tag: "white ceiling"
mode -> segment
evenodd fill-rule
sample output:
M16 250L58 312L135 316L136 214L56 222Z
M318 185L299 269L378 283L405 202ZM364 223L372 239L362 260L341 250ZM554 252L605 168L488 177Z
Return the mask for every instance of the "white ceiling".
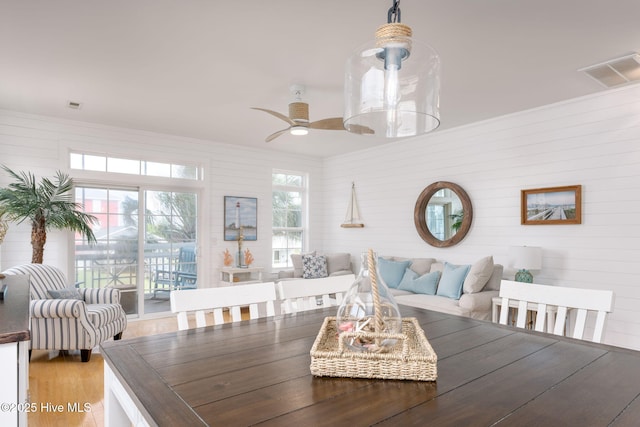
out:
M392 0L235 0L226 2L211 0L0 0L0 108L276 150L326 156L389 141L337 131L314 131L300 138L286 134L267 144L264 137L287 126L283 121L249 107L257 106L287 113L291 83L305 84L311 120L343 115L343 66L352 49L373 38L374 29L385 22ZM576 70L640 50L640 0L405 0L400 3L403 23L412 26L415 38L428 43L440 53L442 64L441 130L600 91L602 86ZM69 100L83 103L80 111L67 108Z

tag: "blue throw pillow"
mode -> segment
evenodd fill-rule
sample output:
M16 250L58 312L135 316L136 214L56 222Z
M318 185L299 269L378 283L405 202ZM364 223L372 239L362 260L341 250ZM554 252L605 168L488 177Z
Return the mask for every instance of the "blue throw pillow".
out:
M470 269L471 265L459 265L461 266L450 264L445 262L444 268L442 274L437 290L436 295L442 296L458 300L462 294L462 289L464 281Z
M404 277L398 285L398 289L422 294L435 295L440 277L440 272L436 271L420 276L415 272L407 267Z
M379 257L378 260L378 271L386 285L390 288L397 288L405 273L405 271L411 264L411 260L403 261L394 261Z

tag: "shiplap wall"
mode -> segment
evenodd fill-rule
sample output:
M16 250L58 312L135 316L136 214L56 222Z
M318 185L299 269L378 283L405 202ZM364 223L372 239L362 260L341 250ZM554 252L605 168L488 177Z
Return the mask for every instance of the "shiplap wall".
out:
M543 269L534 275L537 283L615 290L616 296L614 312L609 319L604 342L640 350L640 284L636 274L640 268L640 86L632 86L526 112L323 160L236 146L0 110L0 162L16 170L29 170L38 176L49 175L66 166L66 146L99 150L102 146L114 154L201 161L209 167L203 195L208 210L203 219L206 234L201 243L201 259L208 284L216 286L223 249L236 247L222 238L222 203L224 195L259 197L258 241L244 243L253 251L257 264L270 268L271 174L272 168L309 172L310 181L310 224L309 249L350 252L357 263L357 254L371 246L381 254L405 256L431 256L457 263L469 263L491 253L497 262L507 264L507 247L513 245L541 246L544 250ZM474 219L469 235L454 248L432 248L419 238L412 221L416 198L429 183L443 180L453 181L466 189L473 203ZM520 189L582 184L583 188L583 221L582 225L520 226ZM2 269L30 260L29 227L12 227L0 249ZM45 250L45 262L68 267L66 234L52 231ZM365 229L340 229L346 211L352 180L356 186L361 213L366 225ZM0 186L9 183L5 174L0 172ZM506 268L505 276L513 276L513 269Z
M435 133L325 160L325 239L321 245L328 251L340 250L356 254L370 247L382 255L434 257L456 263L470 263L488 254L508 268L508 247L514 244L543 247L543 266L533 279L538 283L613 290L615 294L615 308L608 320L605 342L640 350L640 143L640 86L633 86L450 130ZM474 212L473 224L467 237L453 248L435 248L422 241L414 227L413 214L416 200L425 187L435 181L452 181L462 186L470 196ZM581 225L559 225L525 226L520 224L520 189L582 184L583 216ZM366 226L362 229L345 229L338 227L345 215L352 181L355 182L360 212ZM507 268L504 276L512 278L515 270Z
M219 269L222 265L222 253L226 248L234 255L237 251L237 243L223 241L223 196L258 197L258 241L244 243L243 248L249 248L254 256L256 265L265 267L267 279L271 270L271 174L273 169L308 172L310 193L316 191L318 195L310 198L310 214L311 241L318 238L322 230L322 191L317 190L323 185L322 161L316 158L218 143L74 121L56 119L0 110L0 164L5 164L15 171L30 171L38 177L53 176L58 169L67 170L68 147L118 156L150 160L198 163L207 166L202 195L205 205L200 223L203 233L199 248L202 286L216 286L219 281ZM25 224L20 226L11 225L5 241L0 248L2 269L31 260L30 226ZM48 234L44 260L70 273L72 264L68 257L68 233L53 231ZM117 176L114 182L135 184L136 177L125 178ZM6 186L10 180L5 172L0 170L0 186ZM83 175L75 171L72 176Z

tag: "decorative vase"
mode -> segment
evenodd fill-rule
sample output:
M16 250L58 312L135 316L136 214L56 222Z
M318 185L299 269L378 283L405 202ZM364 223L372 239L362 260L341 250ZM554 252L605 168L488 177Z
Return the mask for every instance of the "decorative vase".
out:
M360 271L356 279L347 292L338 310L336 319L340 340L344 340L344 345L351 350L359 352L384 352L389 350L397 343L397 338L392 335L401 333L402 321L398 307L389 289L382 279L377 268L377 255L370 249L369 253L362 253Z

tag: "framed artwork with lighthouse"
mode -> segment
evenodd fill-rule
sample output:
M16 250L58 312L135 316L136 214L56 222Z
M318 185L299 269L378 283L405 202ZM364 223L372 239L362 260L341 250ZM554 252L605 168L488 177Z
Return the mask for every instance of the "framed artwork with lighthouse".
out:
M237 241L241 238L245 241L253 241L257 240L257 198L229 196L224 196L224 241Z

